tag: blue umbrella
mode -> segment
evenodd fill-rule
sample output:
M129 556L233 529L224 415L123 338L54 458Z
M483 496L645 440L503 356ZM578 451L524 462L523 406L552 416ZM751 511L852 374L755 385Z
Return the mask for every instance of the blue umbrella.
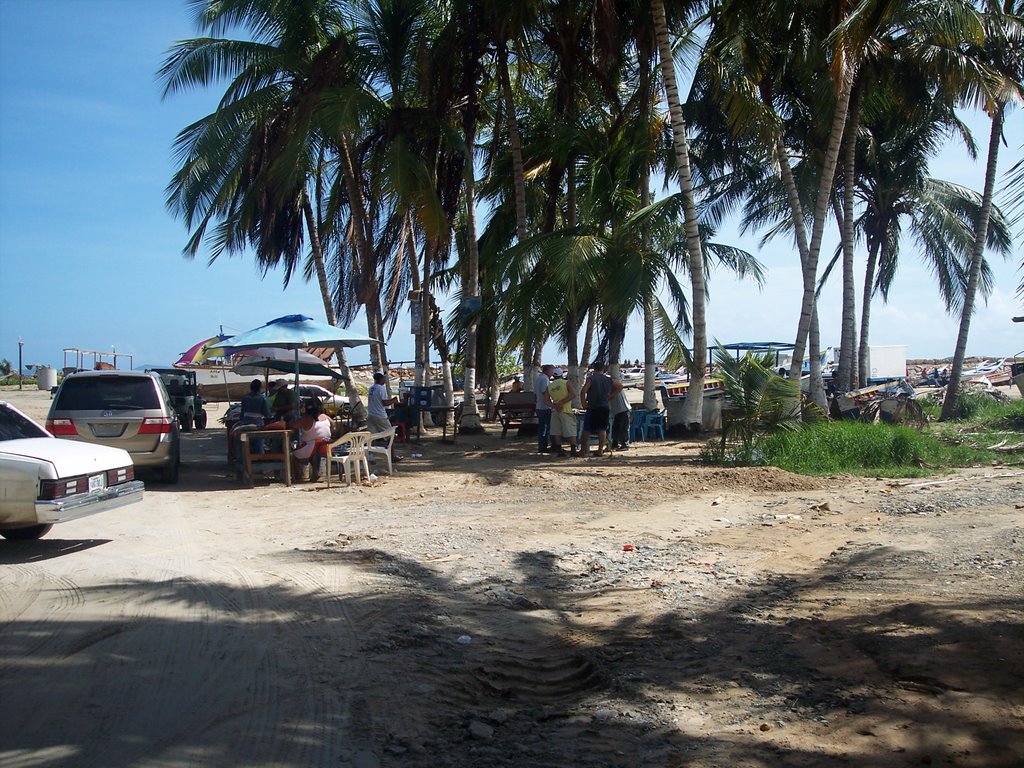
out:
M296 393L298 389L300 369L298 350L309 347L328 346L349 348L359 346L384 343L379 340L341 328L318 322L307 316L301 315L287 315L270 321L261 327L239 334L227 340L209 346L213 348L228 347L239 350L267 347L295 350L294 360Z

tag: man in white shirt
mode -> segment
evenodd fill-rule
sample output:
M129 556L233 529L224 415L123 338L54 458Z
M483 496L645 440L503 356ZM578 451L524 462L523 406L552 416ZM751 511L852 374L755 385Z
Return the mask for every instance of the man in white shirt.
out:
M394 405L399 401L397 397L387 398L386 375L378 371L374 376L374 384L369 388L367 401L367 424L370 431L376 433L388 430L392 426L385 408Z
M387 398L386 379L386 374L377 371L374 375L374 384L368 389L367 404L367 429L372 433L379 433L391 429L392 425L386 411L386 407L396 405L399 401L398 396ZM402 461L402 457L395 453L394 442L391 449L392 462Z

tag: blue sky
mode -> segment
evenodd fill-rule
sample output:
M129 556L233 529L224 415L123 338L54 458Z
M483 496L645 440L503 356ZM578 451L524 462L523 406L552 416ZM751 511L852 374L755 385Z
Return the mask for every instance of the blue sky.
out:
M249 258L225 258L207 266L205 253L190 261L180 254L189 233L164 207L164 189L173 171L172 142L179 129L212 110L217 93L181 95L164 101L155 75L170 44L195 34L185 0L0 0L0 356L17 365L19 336L24 342L23 362L62 366L65 346L134 355L134 364L167 364L196 341L214 334L222 325L227 333L245 331L279 315L299 312L325 319L318 289L297 279L285 290L278 271L263 277ZM740 238L724 229L719 239L754 251L770 270L765 290L712 273L708 334L724 341L793 339L799 308L799 274L790 245L782 240L759 252L755 238ZM889 305L873 304L872 344L907 344L911 357L944 357L953 353L957 322L943 313L930 275L908 246ZM997 264L997 292L973 319L969 354L1003 356L1024 349L1024 328L1009 321L1022 310L1014 295L1017 262ZM933 174L980 190L984 171L961 150L950 148L936 161ZM823 343L839 344L838 284L825 290L821 310ZM1009 123L1000 168L1009 168L1024 141L1024 116L1017 110ZM400 322L388 345L391 359L411 360L413 345L407 322ZM639 322L627 338L626 356L642 357ZM366 350L353 350L351 363L367 362ZM976 120L979 142L988 135L983 121ZM352 328L365 332L361 319Z

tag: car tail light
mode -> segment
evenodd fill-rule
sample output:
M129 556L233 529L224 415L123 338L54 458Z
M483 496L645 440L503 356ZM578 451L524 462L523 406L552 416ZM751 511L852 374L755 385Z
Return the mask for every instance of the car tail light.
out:
M58 437L63 436L77 435L78 432L72 420L63 418L57 418L55 419L47 419L46 424L46 429L53 435Z
M137 434L162 434L172 432L174 420L169 417L149 417L143 419Z
M107 470L106 475L106 485L110 486L126 482L134 479L134 466L128 466L115 469Z
M89 483L88 476L79 476L81 477L67 478L56 480L45 480L41 481L40 485L39 500L51 500L61 498L79 493L85 493L88 489Z

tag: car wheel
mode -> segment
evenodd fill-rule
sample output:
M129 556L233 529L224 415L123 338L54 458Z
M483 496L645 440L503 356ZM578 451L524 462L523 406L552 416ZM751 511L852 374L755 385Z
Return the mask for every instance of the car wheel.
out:
M160 471L160 476L162 481L169 484L175 484L179 481L180 467L180 443L174 455L173 465L163 467Z
M160 471L161 480L166 483L171 484L175 484L179 481L180 467L180 461L176 461L172 466L162 468Z
M14 541L35 540L40 538L51 530L53 524L40 524L31 526L9 529L0 529L0 536L6 539Z
M196 413L194 422L195 428L201 430L206 428L207 422L207 415L205 411L201 409Z
M181 429L185 432L191 432L193 428L194 418L194 413L190 410L186 412L181 420Z

